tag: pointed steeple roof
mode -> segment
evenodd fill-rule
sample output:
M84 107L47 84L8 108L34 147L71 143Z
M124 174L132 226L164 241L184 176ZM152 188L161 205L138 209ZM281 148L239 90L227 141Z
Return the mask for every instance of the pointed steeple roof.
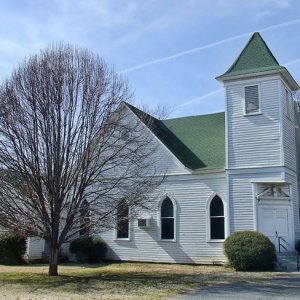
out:
M294 90L299 88L297 84L285 67L281 66L276 59L263 39L259 33L255 32L250 39L238 57L229 69L222 75L216 78L222 81L243 77L247 77L250 75L261 75L258 73L281 73L289 83Z

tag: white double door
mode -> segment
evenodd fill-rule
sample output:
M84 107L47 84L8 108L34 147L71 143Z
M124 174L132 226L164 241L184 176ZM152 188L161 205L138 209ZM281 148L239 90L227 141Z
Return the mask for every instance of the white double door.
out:
M258 204L258 231L260 232L269 238L275 246L277 251L279 251L279 244L278 237L282 237L281 244L289 251L294 251L292 228L292 223L291 207L289 204L283 205L268 205ZM286 251L282 246L280 251Z

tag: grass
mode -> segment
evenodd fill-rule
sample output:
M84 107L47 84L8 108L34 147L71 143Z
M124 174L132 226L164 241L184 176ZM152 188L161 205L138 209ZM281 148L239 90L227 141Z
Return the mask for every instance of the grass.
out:
M94 265L72 264L67 264L59 266L60 277L48 277L47 273L48 269L46 265L14 266L0 266L0 299L74 299L124 299L136 300L137 299L165 299L174 295L188 292L194 289L214 284L246 281L267 280L272 273L243 273L235 272L231 269L219 266L205 266L162 264L140 263L122 263L106 263Z

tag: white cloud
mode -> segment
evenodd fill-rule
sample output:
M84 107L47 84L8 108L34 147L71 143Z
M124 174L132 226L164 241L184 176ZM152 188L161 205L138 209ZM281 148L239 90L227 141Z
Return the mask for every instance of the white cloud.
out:
M202 46L187 50L183 51L167 56L136 65L120 71L120 73L127 73L141 69L150 66L181 57L186 55L204 50L218 46L241 38L246 37L253 33L254 31L250 32L249 32L231 37L220 40L219 41ZM263 32L269 31L300 23L300 18L297 19L273 25L259 29L256 31Z
M192 104L199 103L203 102L204 101L212 96L214 96L219 93L224 92L224 89L222 88L210 92L198 97L192 99L184 102L181 104L175 107L175 109L179 109Z

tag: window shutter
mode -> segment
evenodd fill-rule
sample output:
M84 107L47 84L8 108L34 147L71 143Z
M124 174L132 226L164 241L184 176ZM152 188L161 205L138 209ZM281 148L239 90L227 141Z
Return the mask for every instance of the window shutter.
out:
M258 85L254 85L250 86L246 86L245 89L245 113L248 114L259 112L259 94Z

